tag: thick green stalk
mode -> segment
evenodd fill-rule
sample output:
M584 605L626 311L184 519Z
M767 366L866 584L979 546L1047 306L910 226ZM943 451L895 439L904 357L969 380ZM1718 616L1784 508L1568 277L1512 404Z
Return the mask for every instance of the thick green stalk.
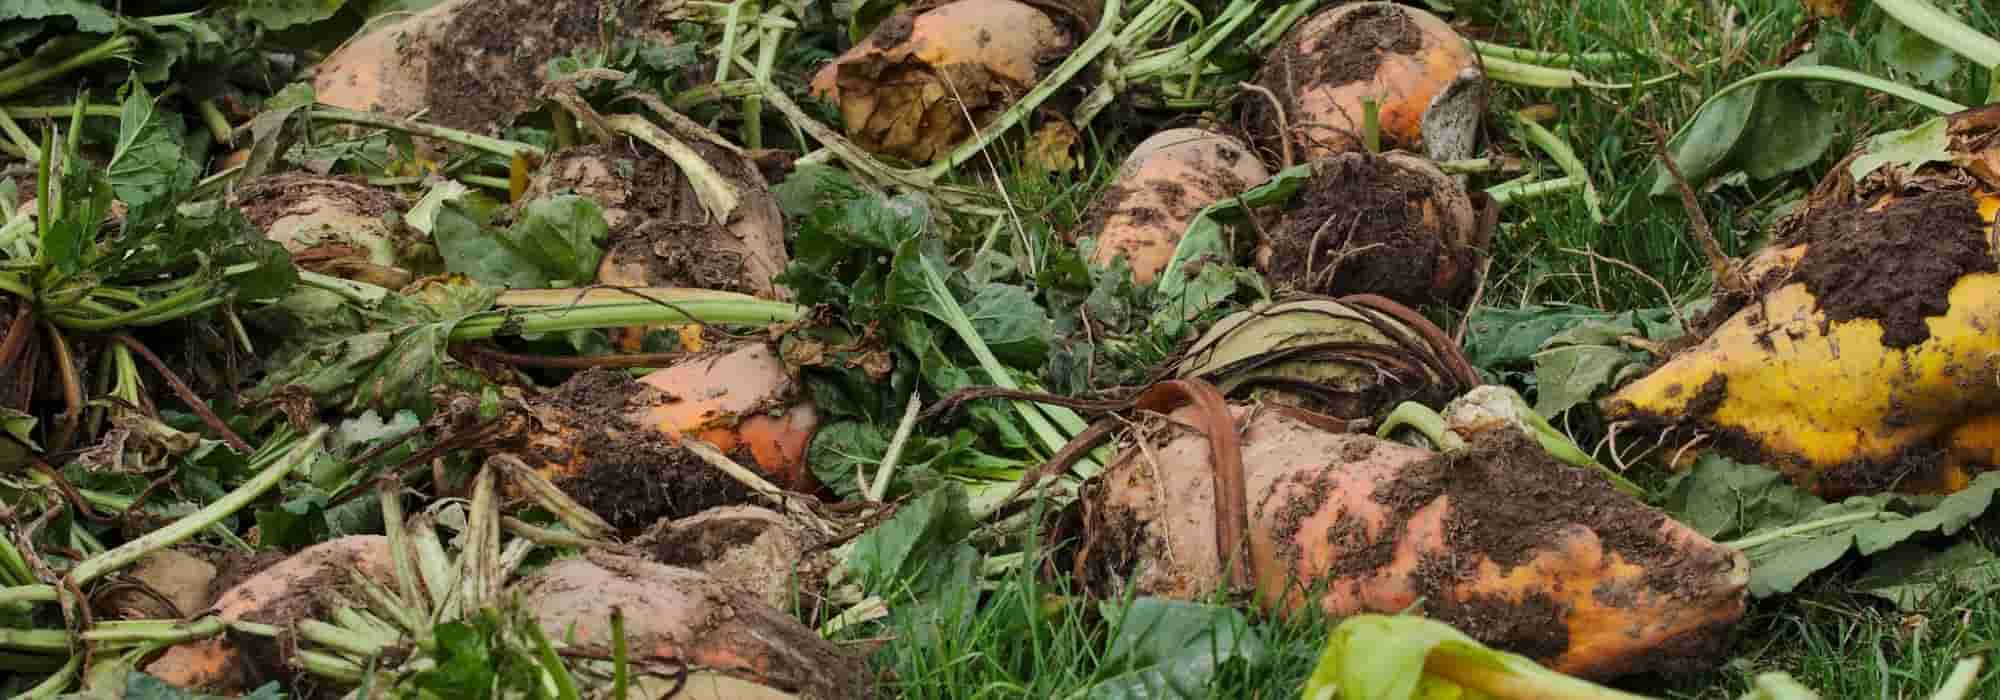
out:
M69 636L65 630L27 629L0 628L0 648L49 654L66 653L69 648Z
M1580 189L1584 183L1568 175L1543 181L1507 183L1489 188L1485 191L1499 205L1505 205Z
M63 666L45 680L18 696L15 700L44 700L55 697L69 687L80 671L85 654L73 654Z
M1835 527L1873 520L1886 520L1903 517L1895 514L1878 511L1867 511L1829 517L1798 524L1727 542L1722 542L1723 546L1743 551L1783 539Z
M26 69L19 73L0 80L0 100L24 92L42 83L96 63L115 58L137 45L137 40L131 36L114 36L80 53L70 56L55 64L41 69Z
M1505 60L1554 67L1572 67L1577 65L1599 67L1617 62L1620 56L1613 52L1590 52L1578 54L1559 52L1549 52L1513 47L1476 40L1471 40L1474 50L1485 58L1499 58Z
M244 508L275 487L307 460L330 429L321 425L285 454L233 491L199 510L168 525L80 563L66 576L74 585L81 586L108 572L122 568L151 552L177 544Z
M1589 176L1587 168L1569 145L1555 134L1536 122L1517 113L1514 118L1527 140L1545 152L1567 176L1582 183L1586 207L1594 223L1601 224L1605 222L1597 191Z
M1467 448L1466 442L1449 428L1444 418L1432 408L1416 402L1404 402L1396 407L1384 420L1376 433L1377 438L1390 439L1397 430L1407 428L1414 430L1428 439L1436 450L1447 453L1462 451Z
M55 602L58 598L56 590L53 586L38 584L32 584L5 588L0 588L0 606L22 603L43 602Z
M50 119L68 116L74 113L77 105L71 104L47 106L0 106L0 112L17 119ZM83 107L84 116L103 118L121 118L123 113L121 106L109 104L88 104Z
M454 326L450 340L459 342L488 339L500 335L553 333L572 330L697 322L721 325L760 325L795 321L803 316L805 308L789 303L756 299L698 299L662 304L647 302L623 302L526 309L512 309L475 314Z
M547 155L544 150L533 145L490 137L478 134L380 114L346 109L323 104L315 104L308 113L313 118L335 122L389 129L448 142L509 158L519 155L538 160Z

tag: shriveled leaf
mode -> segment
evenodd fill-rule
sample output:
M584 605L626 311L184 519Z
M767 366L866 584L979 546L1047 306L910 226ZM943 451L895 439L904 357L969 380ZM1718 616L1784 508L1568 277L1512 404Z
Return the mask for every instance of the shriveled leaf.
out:
M1927 163L1951 161L1949 126L1943 117L1936 117L1910 129L1885 132L1870 139L1865 153L1855 158L1851 163L1849 173L1852 178L1859 181L1883 166L1898 167L1908 174Z
M499 289L470 283L446 285L442 292L424 299L396 294L388 295L379 307L367 311L367 326L358 329L326 328L318 335L298 339L278 351L272 370L250 393L252 399L266 398L294 386L311 396L318 406L356 412L370 408L385 411L428 406L433 388L477 386L478 379L451 359L446 349L453 328L466 317L488 309L498 297Z
M1901 544L1882 553L1874 559L1868 572L1857 585L1860 590L1889 601L1905 611L1918 611L1943 588L1977 595L2000 589L2000 557L1979 543L1962 541L1940 551L1912 543Z
M1089 689L1088 697L1097 700L1143 700L1211 697L1211 684L1227 663L1255 664L1266 654L1265 644L1242 612L1233 608L1148 597L1132 601L1123 611L1115 611L1117 632L1106 655L1107 662L1126 669Z

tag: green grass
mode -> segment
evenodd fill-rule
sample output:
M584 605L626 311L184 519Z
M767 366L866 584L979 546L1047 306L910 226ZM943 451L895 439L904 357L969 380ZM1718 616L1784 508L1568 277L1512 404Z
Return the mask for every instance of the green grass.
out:
M1613 310L1688 303L1709 291L1709 272L1678 199L1635 198L1654 162L1652 123L1671 132L1689 120L1703 100L1724 85L1770 68L1806 19L1798 0L1693 2L1521 0L1498 2L1463 0L1457 3L1482 40L1549 51L1612 51L1622 55L1617 63L1585 72L1605 82L1638 81L1671 74L1678 78L1642 89L1552 91L1499 87L1492 104L1495 116L1534 105L1552 105L1558 117L1547 125L1567 140L1584 160L1613 219L1596 225L1578 195L1562 195L1526 202L1506 210L1482 304L1491 307L1562 301ZM1828 698L1926 698L1963 656L1988 653L2000 640L2000 602L1990 595L1947 589L1919 610L1905 612L1851 589L1858 571L1824 573L1793 595L1754 601L1730 654L1714 672L1692 676L1625 678L1618 685L1643 694L1681 698L1734 698L1761 672L1787 671ZM1062 698L1075 696L1109 672L1101 657L1107 631L1093 604L1069 600L1057 615L1040 614L1044 600L1063 591L1018 575L989 594L977 614L945 616L954 622L935 633L928 622L891 624L877 662L890 675L882 689L909 698ZM1799 173L1766 181L1709 185L1699 196L1708 221L1731 256L1753 251L1769 222L1866 136L1915 124L1930 113L1853 87L1813 87L1816 98L1841 115L1832 146L1821 161ZM996 146L992 161L974 160L972 179L1003 182L1026 230L1058 233L1072 229L1093 197L1108 184L1123 153L1148 132L1107 114L1085 135L1081 171L1050 178L1022 166L1018 153ZM1318 654L1328 623L1260 620L1255 624L1269 646L1263 661L1222 674L1208 698L1294 698ZM1857 28L1831 21L1817 34L1837 65L1890 77ZM2000 8L1969 0L1940 2L1986 33L2000 36ZM1984 76L1967 68L1947 84L1924 89L1972 105ZM1559 175L1540 152L1502 134L1497 149L1535 165L1541 178ZM1974 696L2000 698L2000 683L1990 665ZM1582 250L1629 263L1645 275L1591 257Z

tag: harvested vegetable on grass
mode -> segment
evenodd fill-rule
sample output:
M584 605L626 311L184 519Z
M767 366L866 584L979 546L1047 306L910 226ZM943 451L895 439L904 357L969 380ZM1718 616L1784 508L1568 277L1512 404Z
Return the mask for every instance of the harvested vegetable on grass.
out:
M647 526L664 517L688 517L713 507L745 502L749 489L680 445L685 436L702 440L762 474L780 488L811 493L820 487L805 463L805 452L819 423L816 410L768 344L752 343L735 348L713 350L636 380L618 371L599 369L579 373L552 392L530 402L529 434L520 440L521 457L589 509L626 531Z
M1914 168L1893 164L1855 180L1847 166L1833 171L1804 206L1779 232L1777 247L1748 279L1757 285L1718 310L1719 323L1703 338L1605 400L1607 416L1661 429L1674 445L1701 438L1734 459L1778 468L1803 487L1827 497L1884 492L1950 492L1964 487L1976 473L1994 468L1992 462L1976 463L1991 431L1985 418L2000 402L2000 347L1992 330L2000 321L2000 273L1992 240L2000 187L1990 176L1946 162ZM1959 162L1979 162L1982 155L1963 148L1993 134L1991 107L1951 116L1951 142Z
M1460 628L1479 641L1533 658L1560 672L1601 679L1636 672L1708 668L1719 661L1747 601L1748 566L1741 554L1614 490L1599 473L1561 464L1516 430L1478 432L1464 451L1443 454L1328 428L1329 418L1289 408L1234 408L1247 520L1244 547L1217 548L1216 487L1231 466L1217 464L1206 434L1163 426L1170 433L1124 451L1086 491L1067 523L1082 543L1072 556L1073 571L1093 589L1193 599L1223 589L1224 556L1249 570L1259 604L1281 614L1298 614L1311 605L1332 616L1404 611L1421 602L1426 615ZM1175 423L1207 428L1214 420L1197 409L1172 413Z
M631 543L654 562L700 572L755 595L766 604L779 609L816 609L827 576L838 563L809 528L787 518L784 514L751 504L720 507L677 520L663 520Z
M608 652L612 645L610 620L613 609L623 612L625 645L634 664L661 664L710 671L820 700L872 697L870 681L860 660L844 653L806 627L757 599L722 581L697 572L630 557L592 553L585 557L561 559L510 586L540 626L574 646Z
M1439 17L1418 8L1386 2L1361 2L1336 6L1299 23L1267 57L1254 82L1272 94L1284 111L1276 114L1266 97L1245 93L1246 126L1259 134L1258 146L1270 154L1288 153L1295 143L1303 160L1365 148L1366 102L1373 101L1379 150L1398 149L1423 152L1425 112L1442 97L1467 89L1483 89L1477 60L1472 46Z
M396 21L378 25L348 41L318 65L314 78L315 95L321 104L406 118L422 112L426 120L447 127L484 133L538 107L548 61L580 49L597 49L604 39L651 39L672 43L671 19L648 3L603 7L587 0L449 0ZM603 29L616 27L616 33L605 38Z
M869 36L819 71L811 82L812 95L837 105L849 137L866 150L923 164L944 155L1023 95L1044 75L1043 66L1059 62L1097 23L1097 6L1084 2L1018 2L1014 0L957 0L917 13L906 11L882 20Z
M246 622L287 628L300 621L325 614L328 588L348 586L355 573L382 582L394 581L395 569L387 537L376 535L355 535L322 542L276 563L223 592L209 610L225 622ZM145 666L145 671L173 685L213 693L242 694L256 685L260 677L285 674L291 651L276 639L232 632L222 636L173 646Z
M1397 151L1380 155L1356 152L1339 154L1315 163L1315 175L1301 188L1279 222L1267 231L1256 252L1256 265L1274 284L1303 292L1332 295L1375 294L1412 306L1434 303L1462 306L1476 287L1476 274L1493 225L1458 183L1427 159Z
M1191 220L1207 206L1240 194L1271 177L1265 166L1234 137L1197 128L1177 128L1160 132L1141 142L1125 161L1111 187L1086 215L1086 226L1079 236L1096 239L1090 262L1107 266L1117 257L1127 258L1137 284L1150 284L1169 263Z
M408 204L395 193L368 185L359 178L290 173L255 179L236 188L231 201L268 238L285 246L295 265L314 272L358 281L397 290L416 278L405 261L423 256L429 243L402 223Z
M1363 295L1340 299L1301 297L1239 311L1214 324L1178 360L1176 376L1208 380L1232 398L1260 400L1296 406L1346 419L1372 418L1407 400L1438 407L1480 383L1477 372L1443 331L1407 307L1385 299Z
M98 608L113 619L177 619L190 616L208 607L212 601L211 585L217 578L217 567L208 561L177 548L157 550L142 557L118 577L99 587L94 594Z

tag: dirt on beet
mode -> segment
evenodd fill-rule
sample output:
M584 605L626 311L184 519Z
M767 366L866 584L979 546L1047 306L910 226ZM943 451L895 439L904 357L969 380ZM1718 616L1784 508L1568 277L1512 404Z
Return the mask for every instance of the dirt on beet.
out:
M1303 185L1293 204L1269 233L1266 275L1273 283L1299 291L1336 296L1359 293L1377 294L1408 304L1455 301L1463 292L1476 253L1442 237L1447 228L1443 198L1457 193L1438 193L1436 180L1383 158L1363 153L1344 153L1324 161L1324 167ZM1439 288L1439 280L1457 280L1446 288Z
M1084 212L1077 236L1099 235L1111 219L1122 216L1131 226L1150 227L1179 223L1182 228L1199 212L1214 202L1239 195L1259 183L1248 182L1229 167L1241 154L1227 147L1216 146L1216 160L1200 160L1192 176L1176 179L1135 179L1123 182L1108 190ZM1184 230L1174 230L1165 240L1177 243ZM1135 196L1150 191L1155 197Z
M1829 324L1858 319L1876 320L1883 327L1882 345L1897 350L1920 344L1931 337L1925 318L1946 314L1949 307L1949 295L1957 279L1967 274L1996 271L1996 264L1975 199L1964 191L1938 191L1897 199L1878 211L1832 209L1807 221L1805 229L1810 245L1795 274L1813 295Z
M615 369L597 368L580 372L537 401L573 441L560 447L542 446L536 456L550 464L581 463L582 470L554 481L559 488L621 530L634 531L664 518L681 518L718 506L743 502L750 497L749 489L676 443L665 434L631 421L632 412L678 400Z
M749 293L762 291L752 286L743 247L731 230L712 220L685 174L670 159L647 146L593 144L564 152L551 161L524 200L567 190L592 199L604 208L609 231L605 258L618 262L617 283L698 288ZM755 182L757 174L719 147L699 139L683 139L713 167L736 183Z
M1505 573L1532 560L1578 525L1594 532L1607 552L1646 570L1643 585L1658 594L1700 601L1710 598L1705 588L1733 565L1721 549L1693 555L1661 537L1661 528L1669 516L1614 490L1599 474L1557 462L1527 436L1503 430L1478 433L1464 452L1440 456L1404 470L1396 481L1377 488L1371 498L1388 509L1390 526L1377 540L1343 555L1332 571L1346 577L1366 576L1391 561L1405 522L1441 496L1448 499L1442 547L1421 556L1415 577L1428 613L1487 643L1546 660L1568 649L1567 609L1547 595L1530 595L1518 601L1458 594L1456 588L1479 577L1479 562L1489 559ZM1687 657L1685 665L1695 667L1707 662L1707 658ZM1673 664L1648 660L1648 666L1672 668ZM1575 517L1551 518L1551 513L1571 514Z
M365 217L382 218L405 211L408 204L391 192L368 185L365 179L358 176L324 176L301 173L286 173L263 177L241 184L233 194L234 202L251 224L262 230L268 230L272 223L287 217L307 214L330 203L338 204L345 211Z
M1284 122L1297 135L1311 132L1302 123L1296 96L1322 85L1338 86L1374 78L1386 53L1410 55L1422 50L1422 32L1402 9L1388 5L1370 5L1349 12L1324 30L1309 19L1294 27L1269 55L1253 82L1270 91L1285 114ZM1271 157L1283 153L1278 131L1280 122L1269 97L1247 90L1239 97L1244 130L1254 135L1255 144Z
M604 21L618 28L621 36L649 36L665 40L671 38L671 21L664 3L650 1L603 3L581 0L489 1L469 3L443 30L441 38L428 44L403 47L406 56L422 51L428 64L429 121L448 127L484 132L515 116L535 109L548 61L578 50L598 47Z

